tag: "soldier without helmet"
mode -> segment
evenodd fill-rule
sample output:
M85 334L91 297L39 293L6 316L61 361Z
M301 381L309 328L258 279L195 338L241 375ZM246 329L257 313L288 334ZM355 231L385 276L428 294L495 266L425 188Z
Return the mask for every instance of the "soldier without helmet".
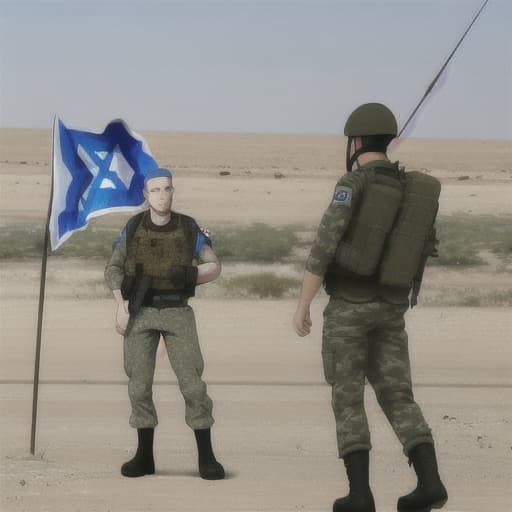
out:
M224 478L224 469L216 459L212 450L210 429L213 424L212 403L205 384L201 378L204 366L197 335L194 313L188 303L188 298L194 295L195 286L216 279L221 271L221 266L207 238L192 218L171 210L174 189L171 172L166 169L154 169L145 176L144 194L150 209L131 218L115 243L111 258L105 269L105 279L117 302L116 331L124 337L124 368L129 379L128 390L132 408L130 425L138 431L138 446L135 456L121 467L121 473L129 478L155 473L153 450L154 429L158 422L152 396L152 388L157 347L162 334L171 365L177 376L179 387L185 400L185 419L189 427L194 430L199 456L199 472L202 478L212 480Z
M408 308L411 292L411 306L415 305L426 257L435 254L435 224L440 186L438 180L417 172L404 172L397 163L391 163L386 155L388 145L397 134L397 123L391 111L379 102L360 105L349 117L344 132L347 137L347 173L338 181L330 204L323 216L307 262L299 303L293 318L294 328L299 336L306 336L311 331L310 304L323 283L330 298L324 313L322 356L326 381L332 386L332 404L335 418L339 457L343 458L349 482L349 495L334 502L333 512L376 512L374 500L369 483L369 467L370 435L363 402L365 379L369 381L375 392L378 401L416 472L419 483L414 491L398 499L397 508L399 512L428 512L433 508L441 508L447 500L447 493L439 475L431 431L413 397L404 315Z

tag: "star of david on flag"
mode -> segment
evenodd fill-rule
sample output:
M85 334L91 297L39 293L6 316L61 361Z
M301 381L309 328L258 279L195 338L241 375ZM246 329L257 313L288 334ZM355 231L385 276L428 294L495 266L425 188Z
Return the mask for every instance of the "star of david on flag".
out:
M145 203L143 193L144 177L147 172L158 167L144 139L130 129L124 121L119 119L109 122L102 134L68 128L60 119L56 117L53 138L53 195L50 222L50 237L52 250L56 250L74 231L86 229L89 219L108 213L119 212L132 212L140 209Z

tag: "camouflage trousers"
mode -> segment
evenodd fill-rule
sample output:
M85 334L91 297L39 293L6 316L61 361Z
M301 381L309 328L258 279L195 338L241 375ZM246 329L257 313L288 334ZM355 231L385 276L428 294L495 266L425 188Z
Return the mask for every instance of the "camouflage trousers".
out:
M169 359L177 378L180 389L185 401L185 419L188 426L194 430L210 428L214 421L212 417L212 402L207 393L207 387L201 378L204 366L198 339L194 314L191 306L158 309L144 306L135 317L130 320L124 342L124 368L129 379L128 392L132 407L130 425L135 428L154 428L158 422L157 415L152 397L152 389L155 367L156 353L161 333L164 339Z
M413 398L407 336L404 317L407 306L389 304L380 300L364 303L351 303L339 298L331 298L324 312L322 352L325 378L332 387L332 405L335 417L338 447L340 458L353 451L371 449L370 436L364 405L365 376L374 389L378 402L402 445L406 456L411 448L421 443L433 443L432 435L419 407Z

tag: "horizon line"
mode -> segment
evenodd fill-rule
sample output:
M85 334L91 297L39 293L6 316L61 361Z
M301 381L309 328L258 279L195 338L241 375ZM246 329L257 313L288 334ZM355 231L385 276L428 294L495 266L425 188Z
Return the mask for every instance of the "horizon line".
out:
M147 129L136 127L135 130L146 133L161 133L191 135L208 135L231 136L242 136L246 135L253 136L280 136L287 137L291 136L310 137L335 137L346 138L342 132L288 132L238 131L219 131L197 130L159 129ZM444 141L479 141L508 142L512 141L512 137L472 137L466 136L458 137L452 136L446 137L420 136L411 135L398 138L403 141L410 139L421 140ZM38 127L0 126L0 130L17 130L46 131L51 132L51 126L45 127ZM89 130L96 133L93 129L80 127L75 129L86 131Z

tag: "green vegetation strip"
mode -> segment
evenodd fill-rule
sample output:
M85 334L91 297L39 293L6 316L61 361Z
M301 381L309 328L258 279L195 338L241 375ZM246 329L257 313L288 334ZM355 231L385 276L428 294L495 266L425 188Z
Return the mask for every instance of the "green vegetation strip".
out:
M222 285L230 297L245 296L263 298L281 298L291 291L298 292L301 282L299 279L287 277L279 276L271 272L263 272L255 274L250 274L238 276L224 280Z
M502 216L457 214L438 218L439 258L429 259L429 264L448 266L473 266L486 264L483 253L490 252L504 268L512 262L512 216ZM305 228L296 225L273 227L259 222L248 226L224 227L212 228L213 248L223 262L284 263L304 263L305 255L299 257L293 253L297 249L303 249L310 246L316 227ZM53 257L77 257L106 261L111 254L112 242L118 233L117 229L96 224L83 231L75 233L56 251L49 254ZM20 224L0 228L0 260L18 260L40 258L43 240L43 223L39 225L29 224ZM309 241L304 241L304 233L311 235L305 238Z
M422 296L420 293L419 306L450 307L508 307L512 306L512 290L487 290L470 288L463 290L442 289L433 291L426 289Z
M299 240L292 226L277 228L261 223L256 223L246 227L224 228L213 232L212 238L214 250L222 261L231 262L248 262L269 263L280 262L289 257Z
M49 257L76 257L90 259L101 259L105 261L110 257L112 250L112 242L120 230L99 226L90 226L85 230L74 233L56 252L49 252ZM21 260L26 259L41 258L44 239L44 228L42 224L38 226L25 224L18 224L0 229L0 259L11 259Z
M212 229L212 239L215 252L223 262L249 262L268 263L279 262L289 257L295 246L299 245L299 241L295 232L296 226L277 228L260 223L256 223L246 227L235 227ZM89 226L86 230L74 233L57 251L49 253L53 257L81 257L89 259L100 259L106 261L111 255L113 241L119 232L118 229L99 225ZM41 257L43 242L43 225L36 226L31 224L18 224L0 229L0 259L32 259Z
M505 264L512 262L512 215L505 216L483 215L475 216L464 214L456 214L449 216L442 216L437 223L437 238L441 241L438 248L439 257L430 259L431 264L450 266L460 266L481 265L486 263L480 253L484 251L490 251Z

